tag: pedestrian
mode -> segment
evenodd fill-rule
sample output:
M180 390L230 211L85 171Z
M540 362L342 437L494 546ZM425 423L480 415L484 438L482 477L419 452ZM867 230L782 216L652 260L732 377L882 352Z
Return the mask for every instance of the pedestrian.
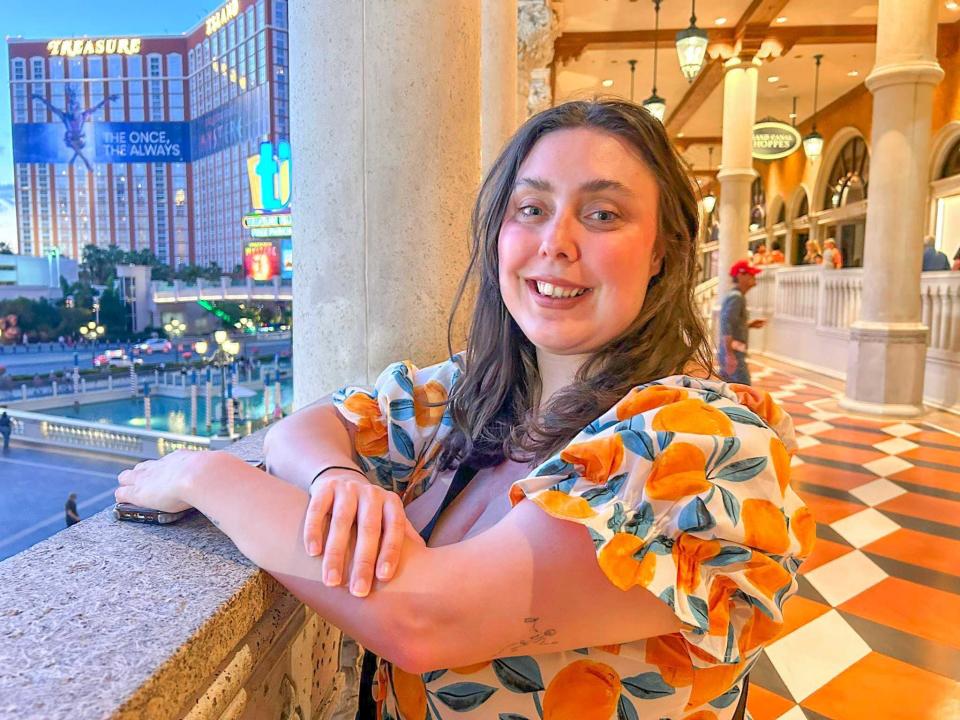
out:
M829 238L824 241L823 264L826 268L839 269L843 268L843 261L841 251L837 247L834 238Z
M946 254L936 248L936 241L934 237L927 235L924 240L924 247L922 259L922 272L941 271L948 271L951 269L950 262Z
M960 271L960 248L958 248L953 258L953 263L951 269L955 271Z
M66 527L69 527L81 521L81 519L79 515L76 502L77 498L77 493L70 493L65 506L65 515Z
M768 264L782 264L785 262L785 258L780 241L777 240L772 243L770 252L768 256Z
M12 423L10 418L5 409L0 414L0 436L2 436L3 446L3 453L9 453L9 441L12 430Z
M766 321L761 319L749 321L745 294L756 285L756 275L762 271L745 260L739 260L730 269L730 275L734 284L723 300L720 316L720 341L718 349L719 374L726 382L750 385L751 381L746 362L746 356L748 344L748 328L762 328Z
M808 265L819 264L823 263L823 257L818 243L814 238L806 241L806 253L802 260L802 264Z

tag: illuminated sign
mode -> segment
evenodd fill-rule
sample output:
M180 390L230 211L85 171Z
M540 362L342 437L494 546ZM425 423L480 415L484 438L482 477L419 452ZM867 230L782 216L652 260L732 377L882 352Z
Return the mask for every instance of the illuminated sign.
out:
M783 158L795 152L801 146L801 137L797 129L786 123L775 121L762 121L753 125L753 143L752 158L764 160L773 160Z
M239 14L239 0L228 0L222 7L212 14L206 20L206 35L208 36L214 33Z
M268 281L280 273L280 254L275 244L269 241L251 241L244 247L244 266L246 276L256 281Z
M291 279L293 275L293 267L292 240L289 238L285 238L280 241L281 263L281 279Z
M269 142L261 142L259 154L248 158L247 164L252 206L257 211L274 212L288 207L291 193L291 153L289 141L280 141L275 155L273 144Z
M68 39L52 40L47 43L47 51L50 56L60 56L73 57L85 55L111 55L115 54L128 55L135 55L141 52L141 38L128 38Z
M267 214L259 214L253 213L243 216L242 223L244 228L250 229L269 228L292 228L292 216L288 211L287 213Z

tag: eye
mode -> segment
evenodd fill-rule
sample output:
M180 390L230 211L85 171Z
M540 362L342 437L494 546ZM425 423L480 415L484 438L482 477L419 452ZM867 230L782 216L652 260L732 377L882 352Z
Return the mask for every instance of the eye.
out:
M619 217L616 213L610 210L600 209L602 210L595 210L588 215L589 218L603 223L607 223L618 219Z
M534 205L523 205L518 209L518 213L521 217L530 218L540 216L544 214L543 209Z

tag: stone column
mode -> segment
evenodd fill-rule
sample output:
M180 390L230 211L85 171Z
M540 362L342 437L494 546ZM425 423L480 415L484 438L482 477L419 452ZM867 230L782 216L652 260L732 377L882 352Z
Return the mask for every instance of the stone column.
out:
M555 39L560 35L560 22L551 0L518 0L518 125L529 117L551 106L553 102L549 67L553 60Z
M755 120L758 76L758 65L755 61L733 58L725 63L721 164L717 177L720 183L719 282L717 301L722 304L723 298L732 285L728 272L733 263L746 257L748 249L751 186L756 176L752 158L752 133Z
M346 382L370 382L392 360L410 359L424 366L448 357L446 332L449 310L468 257L468 223L480 176L480 0L433 0L330 2L290 1L291 89L291 137L297 158L293 203L297 219L294 260L294 406L300 408Z
M490 167L517 126L518 73L517 0L483 0L481 11L481 162L484 173Z
M876 64L865 83L874 96L871 144L870 193L867 214L861 312L851 329L845 396L840 404L849 410L897 415L914 415L924 412L922 405L927 329L921 322L920 283L922 248L926 215L930 132L933 91L944 75L936 59L937 3L933 0L881 0L879 7Z

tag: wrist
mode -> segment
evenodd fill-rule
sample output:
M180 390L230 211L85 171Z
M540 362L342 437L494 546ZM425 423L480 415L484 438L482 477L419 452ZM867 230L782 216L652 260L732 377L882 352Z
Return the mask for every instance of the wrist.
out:
M191 506L196 508L200 504L205 481L216 473L231 473L231 466L235 463L246 464L234 455L221 451L204 451L196 454L197 456L190 464L190 471L181 474L181 485L179 491L180 498Z
M365 473L358 467L347 465L329 465L320 469L311 479L309 487L313 487L317 484L325 479L336 477L344 477L369 482Z

